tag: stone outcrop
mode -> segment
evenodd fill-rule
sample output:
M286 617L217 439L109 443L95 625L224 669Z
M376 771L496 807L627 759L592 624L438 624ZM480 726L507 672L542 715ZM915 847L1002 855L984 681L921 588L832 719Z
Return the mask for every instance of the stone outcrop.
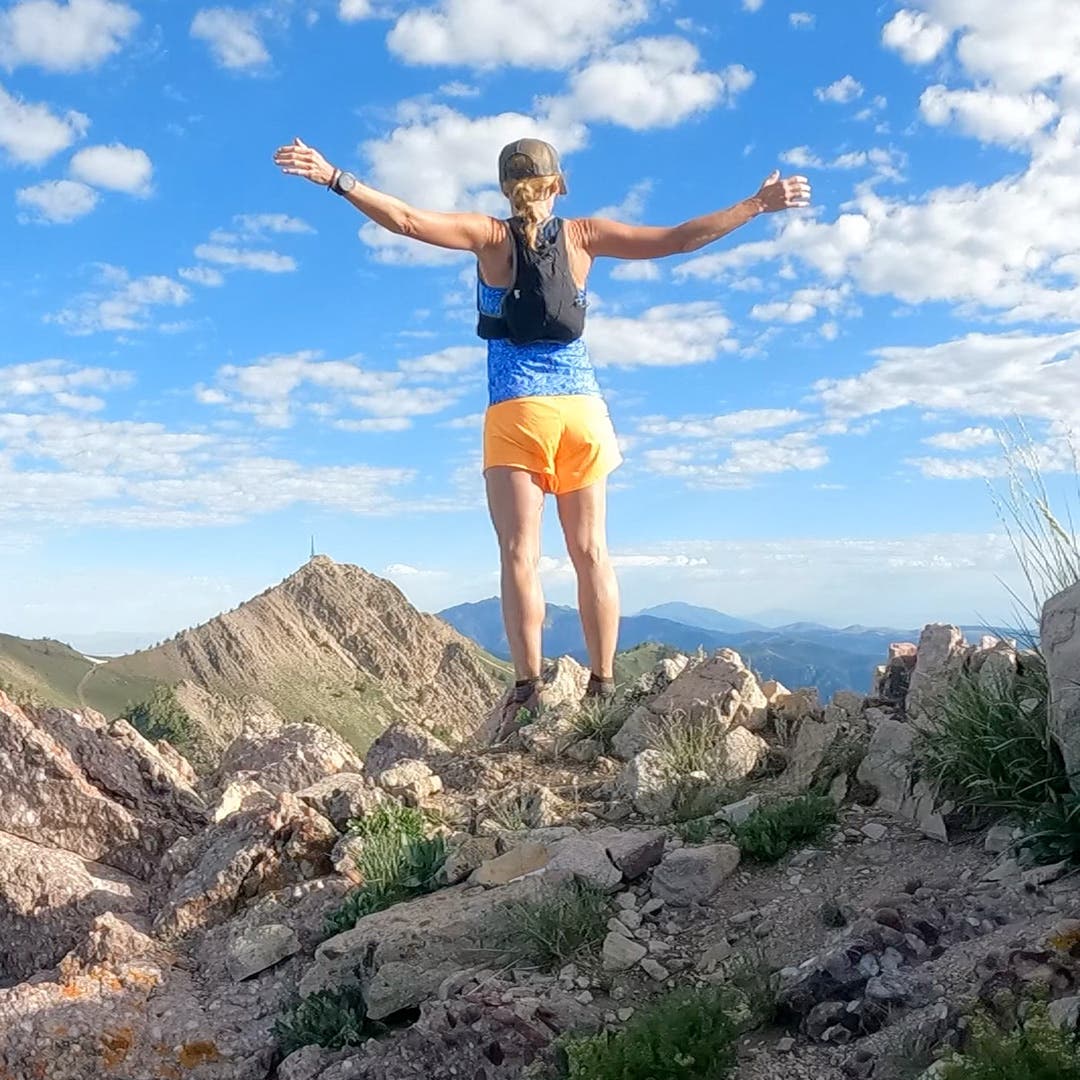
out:
M709 658L683 672L660 694L649 703L650 709L658 716L683 715L693 720L707 713L714 715L727 727L741 726L755 732L766 725L768 701L752 673L746 668L738 654L728 649L721 649Z
M1050 716L1051 728L1062 753L1074 791L1080 792L1080 583L1050 599L1044 607L1041 620L1041 650L1046 662L1050 691Z
M936 704L949 685L962 671L969 651L961 630L954 626L943 624L929 624L921 633L906 700L907 715L914 721L932 720Z
M450 754L450 747L431 733L415 724L400 722L390 726L374 740L364 757L364 771L375 780L386 770L403 760L417 760L431 766Z

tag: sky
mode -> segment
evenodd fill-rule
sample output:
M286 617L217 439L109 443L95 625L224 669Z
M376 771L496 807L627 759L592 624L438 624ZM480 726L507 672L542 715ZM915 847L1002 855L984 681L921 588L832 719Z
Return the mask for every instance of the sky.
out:
M284 578L316 550L390 578L428 611L497 593L497 554L479 476L485 357L475 336L475 269L470 260L382 233L337 196L274 169L272 151L297 135L369 183L424 208L505 213L495 180L497 152L510 139L539 134L562 150L570 188L559 213L669 225L750 197L773 168L809 176L813 207L756 219L705 250L656 263L598 262L591 277L588 340L627 460L612 479L609 534L628 610L680 599L742 615L898 626L1001 618L1017 571L987 487L1002 479L1001 425L1024 422L1055 498L1073 483L1070 433L1080 415L1080 6L1073 0L940 0L847 4L808 0L438 0L427 6L376 0L275 0L217 8L163 0L20 0L0 6L0 632L84 641L110 631L135 645L195 624ZM552 507L545 523L544 578L549 600L573 603L574 589Z

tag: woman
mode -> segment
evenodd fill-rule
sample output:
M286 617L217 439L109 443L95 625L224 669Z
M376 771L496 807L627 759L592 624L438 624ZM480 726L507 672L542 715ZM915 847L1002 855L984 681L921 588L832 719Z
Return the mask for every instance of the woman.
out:
M541 516L545 495L553 494L578 584L579 607L591 668L587 695L602 698L614 693L614 666L619 623L618 590L606 543L606 476L622 462L615 434L583 341L586 280L595 258L648 260L696 251L763 213L809 206L810 188L806 177L770 175L756 194L731 207L669 227L645 227L596 218L563 220L553 216L555 201L567 191L556 150L540 140L522 139L505 147L499 159L499 181L512 209L508 221L477 213L445 213L420 210L360 183L353 175L335 168L318 152L298 139L276 151L275 162L286 174L302 176L341 195L373 221L393 233L440 247L473 252L478 262L479 335L488 341L489 404L484 424L484 468L490 512L500 546L503 615L517 682L502 706L504 726L538 703L542 664L541 635L545 612L538 571Z

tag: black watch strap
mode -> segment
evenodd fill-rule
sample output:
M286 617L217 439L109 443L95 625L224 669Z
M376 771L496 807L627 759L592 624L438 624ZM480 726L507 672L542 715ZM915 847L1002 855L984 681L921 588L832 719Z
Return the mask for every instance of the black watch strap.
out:
M327 186L328 192L338 193L337 186L339 180L342 174L342 170L335 168L331 179Z

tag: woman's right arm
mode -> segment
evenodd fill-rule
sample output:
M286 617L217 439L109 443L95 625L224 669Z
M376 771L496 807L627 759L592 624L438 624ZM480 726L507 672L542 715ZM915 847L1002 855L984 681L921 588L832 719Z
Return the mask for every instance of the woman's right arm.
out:
M476 213L448 213L418 209L401 200L358 182L351 192L344 196L350 203L373 221L390 232L436 246L456 250L465 250L477 253L499 245L505 241L505 229L502 223L487 215ZM296 139L292 144L282 147L275 153L274 160L286 174L301 176L325 188L333 181L338 171L315 149Z

